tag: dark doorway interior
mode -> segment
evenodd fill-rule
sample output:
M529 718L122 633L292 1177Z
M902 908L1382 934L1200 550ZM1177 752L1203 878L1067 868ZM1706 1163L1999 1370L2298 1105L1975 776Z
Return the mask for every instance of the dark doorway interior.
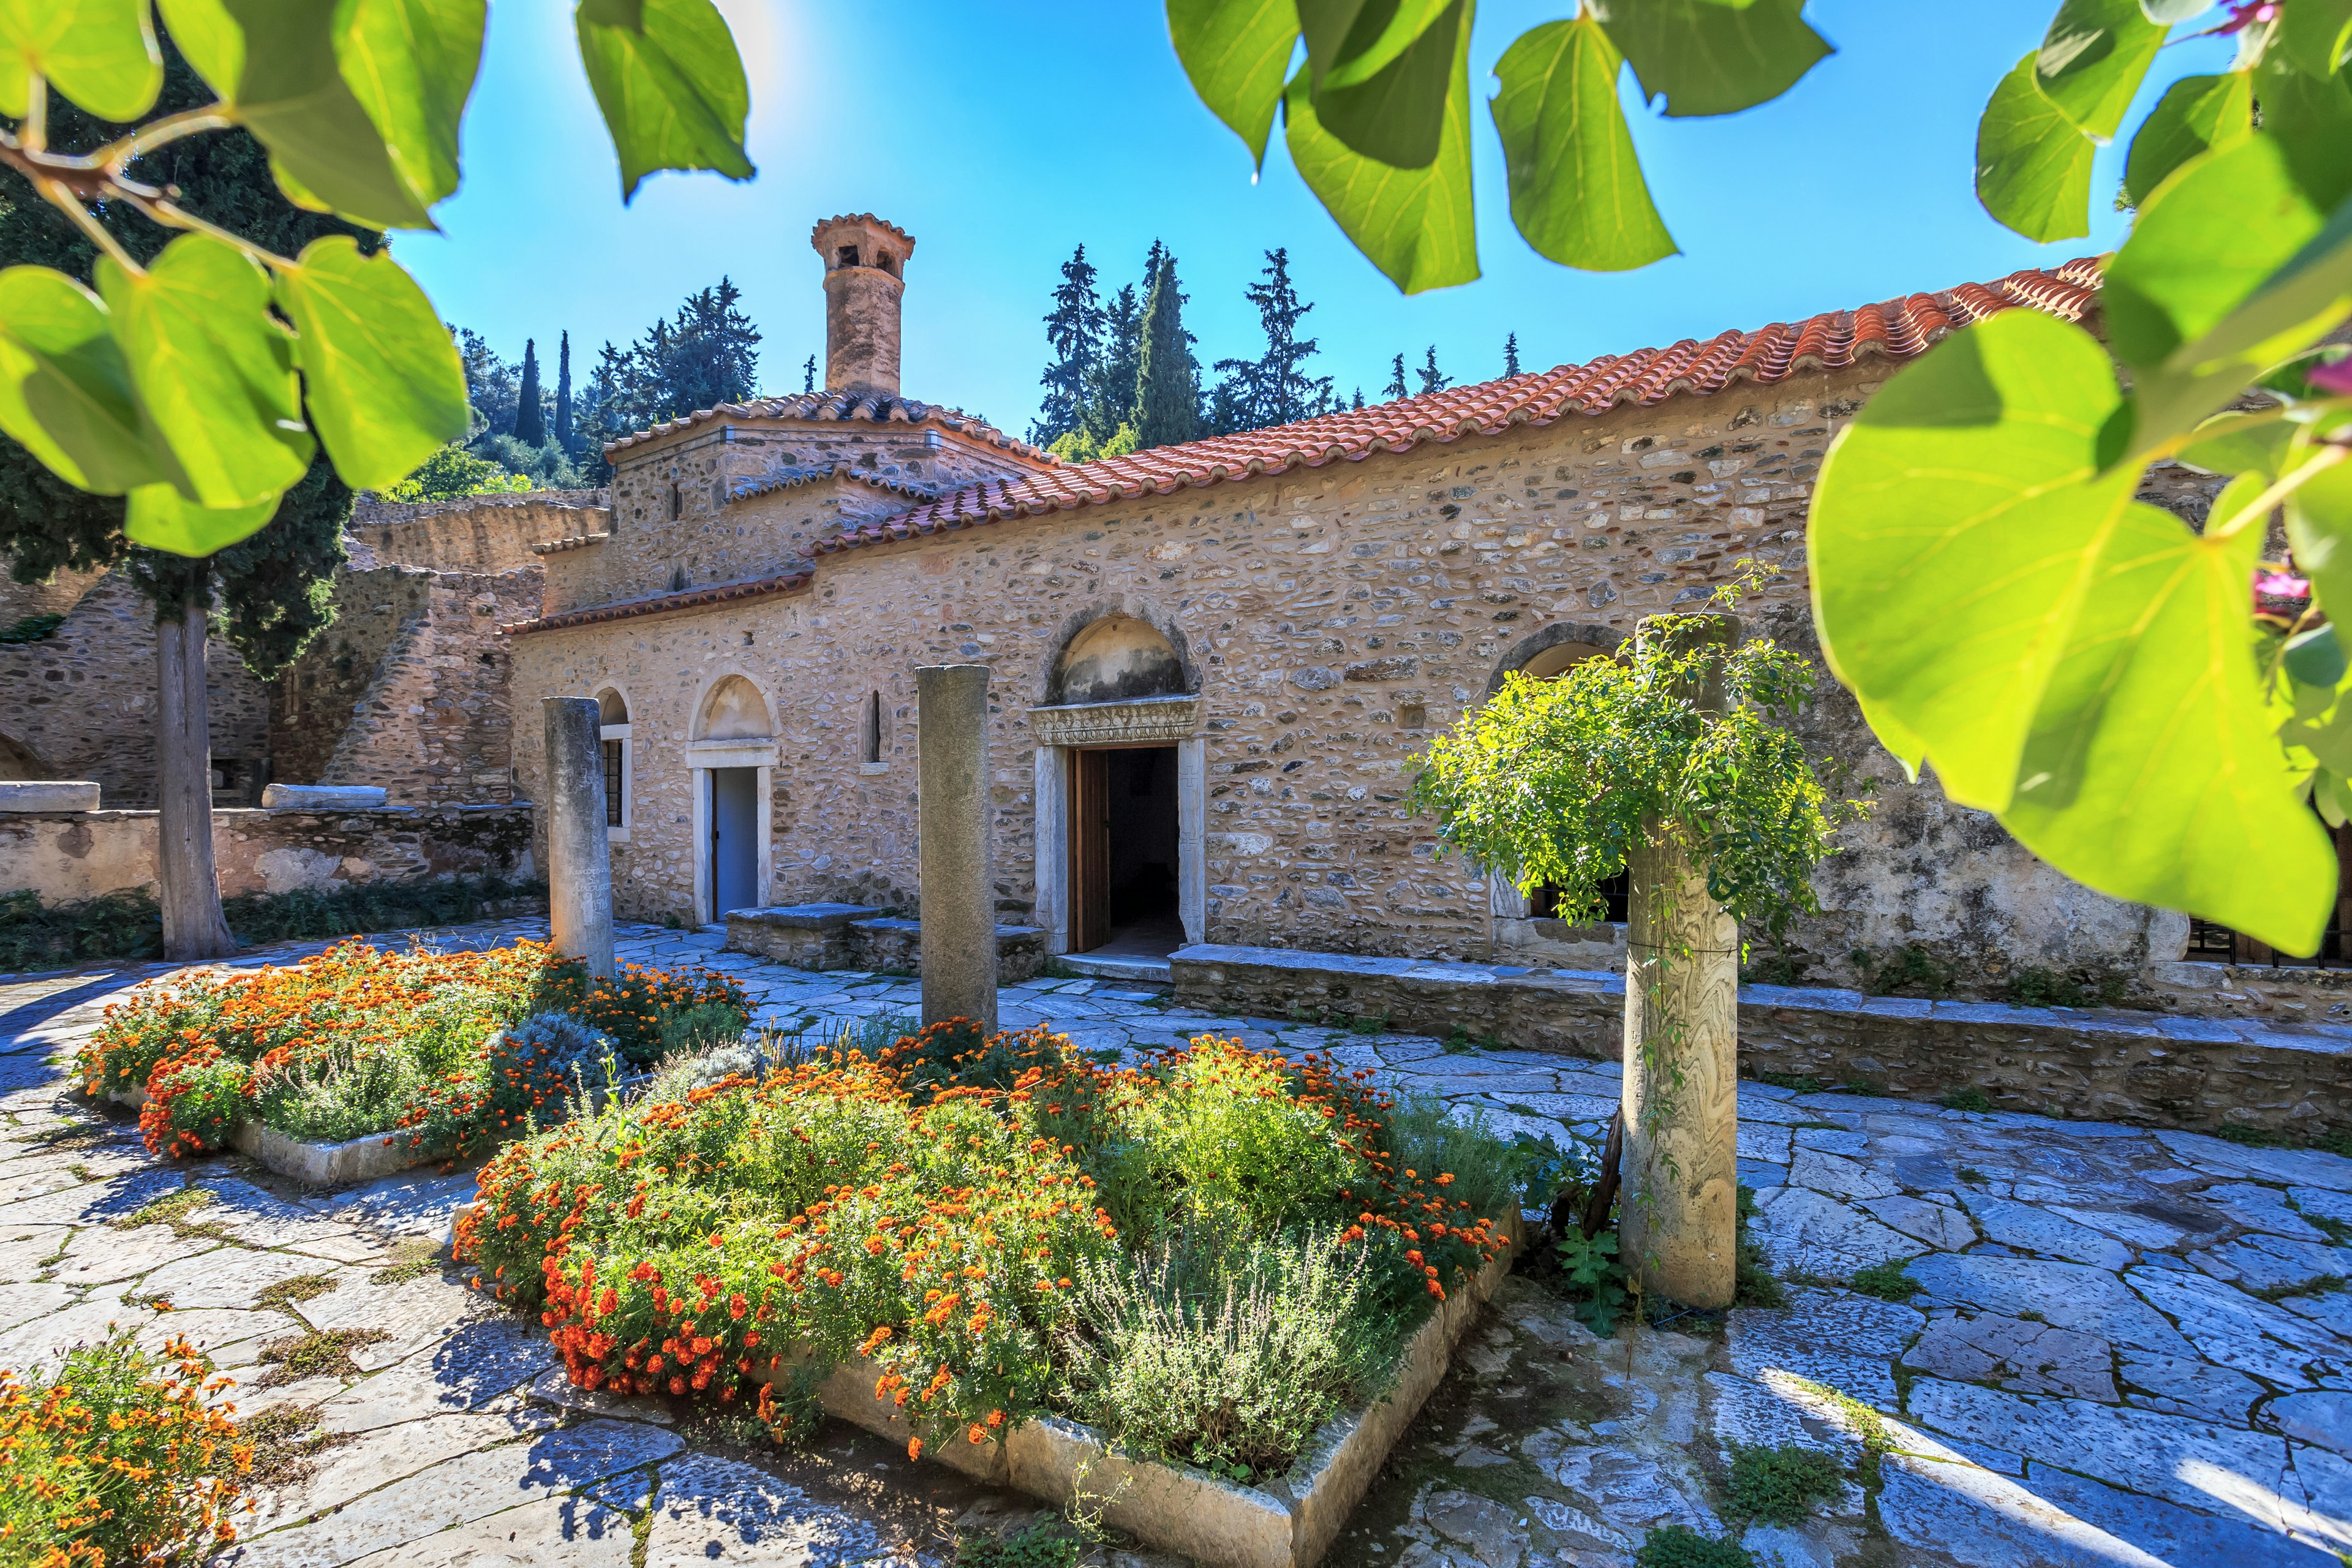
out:
M711 920L722 920L729 910L752 908L758 905L757 847L757 768L723 768L709 770Z
M1072 898L1071 951L1120 956L1164 957L1184 942L1178 906L1179 846L1176 748L1168 746L1076 752L1073 756L1071 885Z

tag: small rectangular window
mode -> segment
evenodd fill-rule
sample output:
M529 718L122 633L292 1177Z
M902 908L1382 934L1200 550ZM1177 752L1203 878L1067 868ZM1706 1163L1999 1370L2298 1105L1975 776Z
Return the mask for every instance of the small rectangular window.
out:
M624 784L623 750L625 742L620 740L606 740L602 742L602 754L606 822L608 826L624 826Z
M862 729L862 761L868 765L879 764L882 760L882 721L879 693L871 692L864 712Z

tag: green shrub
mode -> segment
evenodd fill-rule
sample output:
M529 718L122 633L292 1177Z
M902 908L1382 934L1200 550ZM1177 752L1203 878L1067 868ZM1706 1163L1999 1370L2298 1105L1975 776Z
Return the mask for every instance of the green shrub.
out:
M1920 1289L1921 1286L1906 1273L1908 1260L1887 1260L1855 1272L1850 1281L1851 1288L1857 1292L1891 1301L1902 1301Z
M2126 977L2115 972L2083 969L2062 971L2037 966L2025 966L2014 973L2006 988L2006 999L2013 1005L2041 1007L2113 1007L2124 1000L2129 985Z
M1733 1539L1709 1539L1681 1524L1671 1524L1650 1529L1634 1557L1635 1568L1756 1568L1756 1559Z
M745 1010L729 1001L701 1003L677 1011L664 1020L659 1030L662 1057L697 1055L714 1047L740 1044L750 1021Z
M341 1142L389 1130L426 1079L415 1058L392 1046L338 1042L320 1051L291 1058L276 1069L256 1074L252 1088L255 1111L265 1125L299 1142Z
M1248 1243L1221 1247L1203 1226L1164 1243L1156 1254L1090 1260L1077 1282L1076 1321L1064 1341L1071 1409L1129 1448L1193 1465L1236 1482L1270 1479L1286 1472L1327 1420L1382 1393L1399 1347L1391 1336L1363 1333L1359 1306L1366 1294L1371 1243L1342 1245L1328 1231L1289 1244Z
M1466 1119L1455 1120L1444 1100L1432 1095L1403 1096L1389 1115L1385 1142L1391 1159L1403 1169L1450 1173L1452 1196L1469 1202L1476 1213L1500 1215L1519 1205L1531 1176L1548 1162L1562 1159L1560 1152L1546 1141L1505 1142L1494 1132L1483 1111L1474 1109Z
M1908 994L1937 998L1951 994L1956 971L1928 950L1914 942L1883 954L1867 948L1855 949L1849 958L1863 979L1864 991L1876 995Z
M59 967L93 960L160 956L163 928L159 905L145 890L113 892L93 900L46 907L36 891L21 890L0 896L0 972L21 972Z
M1340 1210L1334 1194L1361 1169L1357 1157L1335 1141L1321 1110L1293 1098L1278 1059L1238 1052L1192 1052L1181 1057L1170 1070L1174 1092L1139 1100L1123 1119L1128 1129L1149 1149L1153 1174L1184 1214L1243 1226L1258 1235L1299 1219L1337 1220Z
M955 1557L956 1568L1076 1568L1086 1548L1080 1533L1060 1519L1038 1519L1013 1535L1003 1539L977 1532L967 1532L958 1539Z
M27 645L46 640L54 635L66 617L62 613L47 613L25 616L5 629L0 629L0 645Z
M1727 1485L1727 1517L1782 1526L1797 1524L1807 1517L1815 1500L1840 1496L1845 1481L1846 1466L1833 1454L1795 1445L1764 1447L1735 1446Z
M1578 1320L1603 1339L1612 1336L1628 1296L1623 1285L1628 1274L1618 1256L1619 1239L1614 1229L1602 1229L1589 1238L1574 1225L1556 1243L1559 1264Z
M1980 1089L1972 1085L1951 1091L1941 1097L1939 1103L1948 1109L1960 1111L1982 1113L1995 1110L1994 1101Z

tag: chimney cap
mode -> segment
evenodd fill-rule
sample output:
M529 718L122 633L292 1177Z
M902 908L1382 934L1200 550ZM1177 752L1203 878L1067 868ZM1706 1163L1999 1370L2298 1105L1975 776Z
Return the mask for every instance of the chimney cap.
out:
M917 240L901 227L870 213L841 215L819 221L812 227L811 247L826 258L830 270L839 244L843 237L866 237L892 243L900 262L910 257Z

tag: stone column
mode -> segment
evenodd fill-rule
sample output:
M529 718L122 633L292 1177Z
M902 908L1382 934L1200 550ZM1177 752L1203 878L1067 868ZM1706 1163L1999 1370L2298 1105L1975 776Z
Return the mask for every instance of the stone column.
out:
M609 977L614 971L611 877L604 785L599 704L587 697L542 699L546 779L541 805L546 815L551 943L557 953L584 959L593 974Z
M1731 1304L1736 1284L1738 926L1707 892L1705 871L1678 838L1661 831L1629 857L1629 952L1623 1038L1623 1141L1619 1258L1648 1291L1689 1307L1719 1308ZM1636 632L1644 643L1668 635L1683 645L1727 650L1739 639L1737 617L1714 616L1643 621ZM1704 711L1720 712L1725 705L1718 660L1685 694Z
M918 667L918 764L920 921L921 1018L925 1025L953 1017L970 1018L992 1030L997 1023L997 960L987 779L988 667L983 665Z

